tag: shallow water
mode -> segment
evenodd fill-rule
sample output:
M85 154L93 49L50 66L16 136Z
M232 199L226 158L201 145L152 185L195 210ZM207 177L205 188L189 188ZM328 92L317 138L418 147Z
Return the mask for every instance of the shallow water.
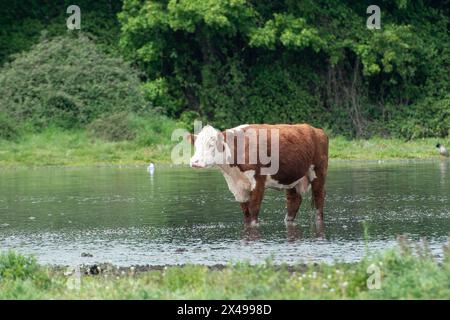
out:
M364 162L331 162L328 177L324 233L318 232L314 227L314 214L310 206L309 195L305 197L295 225L286 226L283 221L285 213L284 193L270 190L266 193L258 227L245 229L239 206L231 195L221 174L215 170L197 170L180 167L158 166L151 177L143 167L123 168L51 168L8 170L0 170L0 250L14 249L20 252L35 254L41 263L69 265L109 262L118 265L155 265L197 263L212 265L244 260L254 263L263 261L270 257L276 262L292 263L342 260L347 261L359 260L364 254L366 245L362 224L365 220L369 231L368 247L371 252L395 245L396 234L406 234L415 241L425 236L434 255L442 255L442 245L446 243L450 230L450 183L449 162L431 162L410 162L374 163ZM81 253L90 253L94 257L81 257Z

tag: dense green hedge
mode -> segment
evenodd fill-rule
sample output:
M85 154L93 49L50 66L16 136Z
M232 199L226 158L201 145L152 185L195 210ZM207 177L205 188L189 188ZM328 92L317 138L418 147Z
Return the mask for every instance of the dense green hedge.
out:
M0 6L0 65L7 61L13 60L13 54L28 50L39 41L40 37L44 34L50 37L63 35L67 34L66 20L69 16L66 12L67 7L74 4L78 5L81 10L82 31L96 38L97 44L105 50L111 52L116 52L119 30L119 24L116 15L121 9L122 4L121 1L111 0L79 0L75 1L69 0L50 1L32 0L8 0L7 4Z
M122 11L119 15L122 26L120 43L127 57L140 66L147 76L147 86L157 92L164 90L166 97L164 101L156 94L147 95L155 105L161 104L171 116L177 117L189 110L198 112L221 128L247 122L309 122L326 128L331 132L348 136L392 135L410 138L448 135L449 121L450 60L449 9L444 3L424 0L379 1L383 21L381 30L366 29L366 9L373 2L365 1L318 0L280 1L218 0L210 1L192 0L176 1L154 0L125 0Z
M122 59L109 56L98 50L93 42L83 35L76 35L42 40L30 50L19 55L13 62L6 64L0 72L0 111L16 121L27 121L38 127L44 127L52 123L65 128L83 126L103 115L122 111L133 112L139 112L145 108L145 103L139 87L138 75Z
M4 65L0 75L0 110L3 118L20 122L25 119L42 126L52 122L64 127L84 125L107 113L133 112L143 106L185 122L200 118L222 128L244 123L308 122L324 128L330 133L351 137L392 136L410 139L424 137L448 137L450 125L450 39L449 35L450 9L444 2L428 0L380 0L382 30L367 30L366 25L366 10L372 1L310 0L253 1L249 0L170 0L77 1L82 11L82 31L68 32L65 27L66 9L70 1L44 4L35 0L16 0L0 8L0 64ZM120 55L141 71L139 77L121 60ZM11 130L4 127L2 135L12 135Z
M19 135L17 124L5 114L1 112L0 113L0 139L4 139L11 140L15 138Z

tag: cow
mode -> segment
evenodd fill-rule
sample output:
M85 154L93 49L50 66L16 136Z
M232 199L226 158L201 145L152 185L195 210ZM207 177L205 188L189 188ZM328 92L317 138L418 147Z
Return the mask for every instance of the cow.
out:
M190 160L190 167L195 168L201 168L218 167L223 174L229 189L240 204L244 217L244 222L253 225L257 223L262 200L266 188L284 190L286 194L287 212L284 221L289 222L294 220L302 201L302 194L312 189L312 204L316 211L316 223L323 223L323 212L325 196L325 186L328 164L328 138L323 130L307 124L296 124L292 125L284 124L273 125L263 124L253 124L243 125L223 131L218 130L209 125L204 126L198 134L187 134L188 141L194 145L195 151ZM261 151L265 152L269 162L261 156ZM269 170L274 163L276 171Z

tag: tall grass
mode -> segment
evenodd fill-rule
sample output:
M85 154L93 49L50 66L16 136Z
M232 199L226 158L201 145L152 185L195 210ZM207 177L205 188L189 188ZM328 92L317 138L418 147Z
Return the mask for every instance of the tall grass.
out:
M443 145L450 145L450 139L438 139L433 138L419 139L408 141L392 138L388 139L375 137L368 140L360 139L350 140L339 136L331 139L329 146L330 158L334 159L357 160L370 160L403 159L415 159L438 158L438 154L435 146L439 140Z
M171 135L172 131L183 125L162 116L148 117L140 117L130 114L130 128L136 132L135 139L119 141L106 141L91 135L84 129L77 129L65 130L51 125L39 133L26 129L18 138L11 140L0 140L0 167L32 166L67 165L74 166L91 165L126 164L143 164L149 161L169 161L171 149L176 142L171 141Z

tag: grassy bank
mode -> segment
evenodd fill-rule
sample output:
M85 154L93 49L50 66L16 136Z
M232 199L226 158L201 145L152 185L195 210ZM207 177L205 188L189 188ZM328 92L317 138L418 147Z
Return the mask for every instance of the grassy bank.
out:
M170 160L170 151L171 147L168 145L158 145L150 147L140 146L137 141L131 141L109 142L98 139L92 139L83 131L69 131L57 132L50 130L39 134L29 134L22 137L16 141L0 141L0 167L7 167L30 166L49 166L53 165L64 166L102 165L115 164L142 164L146 163L150 160L158 162L166 162Z
M99 139L94 139L83 130L77 130L63 131L55 129L49 129L37 134L28 133L13 141L0 140L0 167L37 166L64 165L69 166L135 164L144 164L150 161L157 162L170 162L170 155L174 142L170 142L171 129L175 128L173 123L162 131L154 132L151 128L143 133L137 139L118 142L109 142ZM428 139L415 140L407 142L397 139L391 139L373 138L369 140L348 140L342 137L337 137L330 140L330 158L340 160L376 160L399 159L420 159L439 158L435 146L438 140L432 138ZM450 145L450 139L439 140L443 145Z
M33 258L22 256L11 252L0 255L0 299L7 299L369 299L450 299L450 261L447 247L443 262L436 262L426 250L419 250L413 253L410 248L405 246L363 260L357 263L338 263L334 265L303 265L295 267L275 266L268 262L264 264L253 266L243 263L217 269L196 265L177 267L170 267L159 270L136 273L130 269L121 272L108 270L95 275L81 275L81 279L66 271L39 266ZM379 289L368 289L367 282L374 283L369 277L374 275L373 270L368 269L369 265L379 269L381 278Z
M407 141L399 139L372 138L368 140L356 139L358 140L349 140L342 137L337 137L330 140L329 150L331 159L348 160L383 160L406 159L426 159L439 158L438 152L435 145L439 142L447 146L450 144L450 139L438 139L432 138Z

